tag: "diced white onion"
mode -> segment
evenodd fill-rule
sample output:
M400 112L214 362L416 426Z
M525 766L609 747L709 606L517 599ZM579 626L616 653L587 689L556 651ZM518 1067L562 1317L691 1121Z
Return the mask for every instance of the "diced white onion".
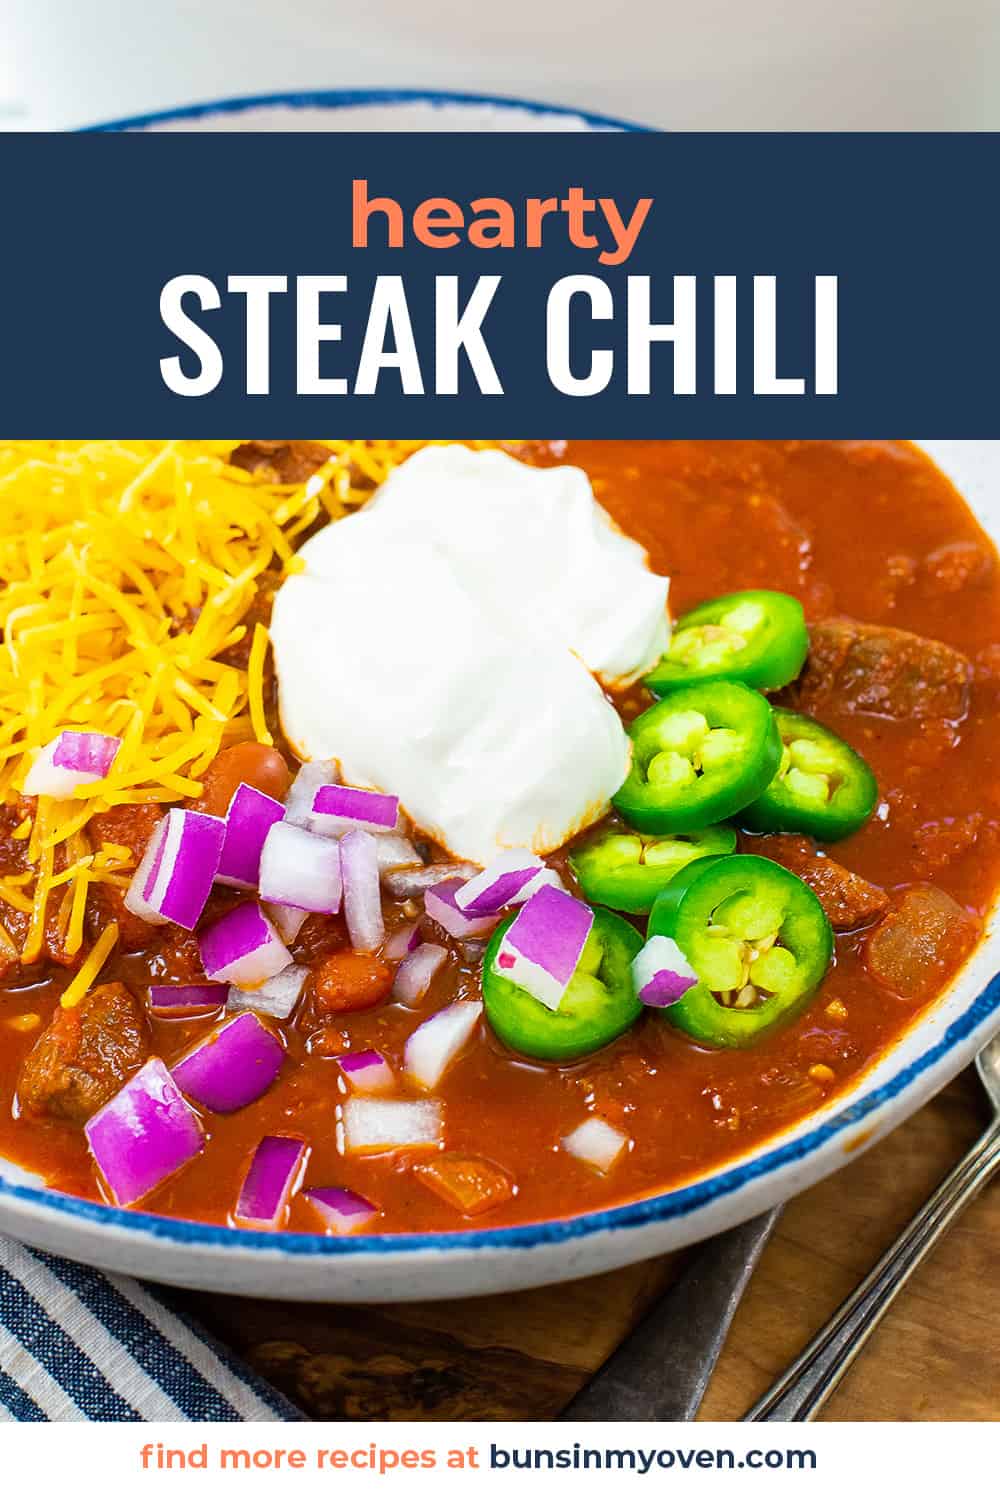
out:
M339 912L342 896L342 880L340 850L337 843L295 825L282 822L273 825L268 832L260 857L259 891L263 900L314 912L330 914Z
M443 1111L438 1101L397 1101L369 1098L351 1099L343 1105L343 1125L345 1150L349 1154L372 1154L408 1148L433 1148L441 1144L443 1136Z
M245 990L230 985L227 998L227 1012L234 1012L248 1010L282 1020L289 1018L297 1003L309 974L308 967L292 964L266 981L257 989Z
M295 940L310 913L302 909L275 903L265 903L266 915L273 924L285 944L290 944Z
M372 952L379 947L385 935L374 835L358 830L347 833L340 841L344 912L352 947L358 952Z
M401 962L396 974L392 992L394 997L410 1005L425 995L435 975L447 958L447 950L438 944L424 944L420 945Z
M588 1119L562 1140L563 1147L571 1154L602 1174L606 1174L631 1143L627 1136L600 1118L593 1117Z
M470 1039L483 1012L482 1002L458 1001L423 1022L408 1038L404 1053L404 1069L408 1079L420 1087L430 1089L435 1087Z
M285 801L285 821L314 832L318 831L312 821L312 803L319 786L326 784L335 784L338 780L337 763L333 760L309 760L301 766L292 783Z
M413 843L409 839L394 833L376 834L376 858L380 874L403 868L422 866L422 861Z

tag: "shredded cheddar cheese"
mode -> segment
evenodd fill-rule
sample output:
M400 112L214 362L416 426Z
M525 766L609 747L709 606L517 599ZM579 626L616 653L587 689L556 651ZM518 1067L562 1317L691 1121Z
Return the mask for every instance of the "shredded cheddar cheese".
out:
M88 955L61 996L61 1003L64 1008L74 1008L86 996L117 943L119 932L118 924L112 921L104 929Z
M269 639L266 629L259 622L255 624L253 639L248 664L248 691L251 722L257 741L268 746L273 745L273 738L268 729L265 715L263 678L264 666Z
M271 585L300 565L293 552L301 535L326 515L335 518L358 506L421 442L329 440L316 444L329 455L304 483L282 483L267 465L251 472L231 462L237 442L0 442L0 802L17 807L26 775L38 751L64 729L97 731L123 740L109 774L62 803L43 796L21 808L13 836L26 846L17 870L0 868L0 909L28 919L18 955L27 963L41 957L50 925L71 956L84 948L87 893L94 883L127 886L135 855L123 846L93 847L87 828L93 815L125 803L170 803L199 794L204 770L224 745L251 737L272 744L265 713L266 628L246 618L266 574ZM108 926L65 993L80 1000L118 938ZM0 937L0 957L15 944L5 926ZM243 641L251 628L250 651L227 655Z

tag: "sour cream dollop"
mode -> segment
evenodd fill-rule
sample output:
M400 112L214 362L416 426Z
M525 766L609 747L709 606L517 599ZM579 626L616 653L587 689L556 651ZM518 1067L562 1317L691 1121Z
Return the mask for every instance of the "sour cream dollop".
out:
M587 475L575 468L534 469L499 451L474 451L457 445L423 449L394 472L363 511L323 528L299 552L303 568L278 589L271 626L283 727L303 759L336 759L346 781L395 793L414 823L458 857L485 864L504 848L527 847L546 854L602 816L628 771L630 745L620 720L598 684L627 684L656 662L668 642L667 579L651 573L643 549L617 529L594 499Z

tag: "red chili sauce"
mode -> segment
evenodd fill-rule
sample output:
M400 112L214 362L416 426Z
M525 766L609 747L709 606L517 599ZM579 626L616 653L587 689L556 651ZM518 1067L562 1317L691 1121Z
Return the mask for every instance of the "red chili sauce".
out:
M653 569L670 575L672 615L718 593L754 587L778 589L800 597L810 624L840 616L945 642L969 660L969 680L959 713L889 703L890 713L872 711L862 683L838 679L816 714L863 754L879 777L879 806L868 826L830 851L837 862L886 893L887 912L837 936L835 963L804 1015L746 1051L706 1051L651 1012L606 1050L567 1066L536 1064L508 1053L485 1024L437 1089L446 1119L445 1159L460 1166L452 1178L482 1186L473 1219L426 1169L430 1158L420 1151L353 1159L338 1150L336 1121L345 1093L335 1058L340 1051L378 1048L397 1068L415 1023L456 998L479 998L479 965L438 930L428 935L449 947L448 962L415 1010L388 999L394 965L351 955L341 919L310 917L292 953L315 970L300 1010L280 1029L288 1055L278 1080L259 1101L231 1116L205 1115L206 1150L140 1206L156 1213L226 1224L257 1142L266 1134L300 1135L311 1146L305 1184L352 1188L379 1205L378 1232L488 1227L583 1213L653 1194L721 1166L852 1086L946 985L973 947L1000 883L1000 586L994 549L952 487L921 453L903 443L588 442L526 447L528 461L576 463L588 471L598 498L624 530L648 549ZM29 1114L17 1105L18 1070L52 1014L71 969L51 964L8 976L0 997L0 1154L40 1173L57 1189L96 1200L105 1196L78 1124ZM121 980L140 998L151 979L199 979L197 943L176 929L132 933L142 951L114 956L100 981ZM278 756L249 745L210 772L199 806L219 813L240 779L281 797L288 779ZM607 1176L601 1176L560 1148L560 1141L593 1111L624 1131L633 1145ZM170 1065L215 1023L152 1021L152 1049ZM151 824L141 808L110 813L105 837L141 845ZM313 1232L322 1226L299 1197L288 1211L287 1228ZM17 858L9 811L0 828L0 874ZM880 955L868 945L880 922L898 925ZM627 718L650 702L640 688L619 706ZM386 906L389 929L409 919L401 902ZM781 857L782 851L742 835L742 846ZM224 893L210 902L209 918L235 897ZM19 1030L18 1017L40 1016L35 1029ZM91 932L114 913L94 909Z

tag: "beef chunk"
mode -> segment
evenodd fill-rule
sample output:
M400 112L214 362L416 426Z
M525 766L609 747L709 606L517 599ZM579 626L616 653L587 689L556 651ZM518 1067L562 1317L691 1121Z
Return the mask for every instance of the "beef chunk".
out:
M315 913L308 915L295 939L288 946L296 963L311 966L335 953L349 947L344 917Z
M943 643L890 627L863 624L846 618L829 618L812 625L810 653L795 695L796 704L803 712L819 714L828 706L843 712L865 712L897 718L962 719L968 710L971 664L963 654Z
M779 863L803 880L815 893L835 930L846 931L865 925L886 910L889 900L886 892L817 850L811 840L793 835L769 835L753 841L752 851Z
M924 822L915 830L913 841L918 857L915 863L915 873L931 876L971 850L982 838L985 843L995 841L997 829L995 825L987 824L981 811Z
M24 1061L18 1081L18 1098L24 1113L82 1124L117 1092L128 1077L148 1059L151 1047L149 1024L142 1006L122 983L109 983L95 988L75 1009L59 1009Z
M234 451L230 461L236 466L251 472L266 472L280 483L295 484L304 482L330 458L330 451L325 445L312 441L254 441L243 444Z
M33 811L34 799L19 798L15 803L0 803L0 875L14 875L23 872L27 867L27 857L28 840L14 838L15 831L27 815Z
M906 1000L926 1000L932 996L973 949L981 929L981 922L937 885L910 885L896 896L893 909L868 936L865 946L865 963L873 979Z
M157 803L136 803L119 805L92 816L88 825L88 834L96 850L105 842L131 849L137 864L144 853L151 835L164 814L165 808Z
M157 928L130 912L125 905L125 889L107 884L97 883L90 886L87 901L87 927L92 937L96 939L110 921L117 922L119 929L119 948L125 952L139 952L149 947L156 940ZM160 804L124 804L93 816L87 829L95 850L105 842L130 848L137 866L151 837L165 810Z

